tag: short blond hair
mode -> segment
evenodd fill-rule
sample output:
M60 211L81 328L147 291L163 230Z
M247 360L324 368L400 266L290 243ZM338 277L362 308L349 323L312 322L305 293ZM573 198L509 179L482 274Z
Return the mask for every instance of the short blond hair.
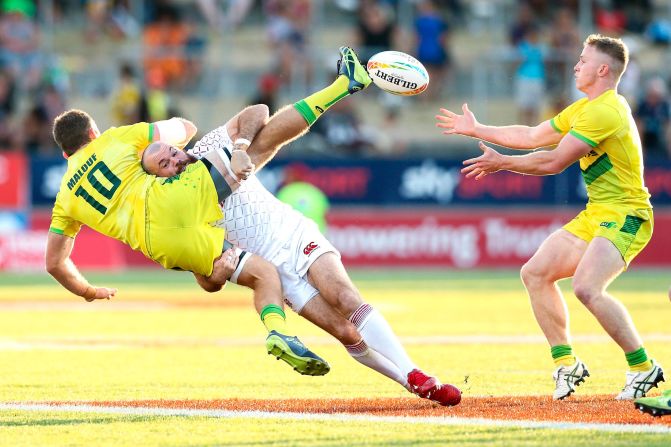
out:
M610 66L618 81L626 69L629 59L629 52L627 46L621 39L604 36L600 34L591 34L585 39L584 44L586 46L588 45L593 47L601 53L609 56L614 63Z

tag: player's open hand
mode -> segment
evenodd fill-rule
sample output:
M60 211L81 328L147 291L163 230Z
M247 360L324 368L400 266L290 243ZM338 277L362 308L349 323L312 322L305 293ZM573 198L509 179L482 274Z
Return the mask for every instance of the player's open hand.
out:
M440 128L447 129L442 133L447 135L454 134L469 136L475 136L475 130L478 123L473 113L469 110L468 106L465 102L462 106L463 116L443 108L440 108L441 115L436 115L436 126Z
M87 302L91 302L95 300L100 300L105 299L109 300L112 297L117 293L118 289L114 288L102 287L98 287L90 286L84 298ZM94 291L90 289L94 289Z
M479 146L483 153L481 156L463 161L465 167L460 171L468 178L475 177L476 180L479 180L488 174L498 172L502 166L503 156L493 149L482 142L479 142Z
M231 155L231 167L236 176L240 179L244 180L254 173L255 166L247 152L243 150L236 150L234 149Z

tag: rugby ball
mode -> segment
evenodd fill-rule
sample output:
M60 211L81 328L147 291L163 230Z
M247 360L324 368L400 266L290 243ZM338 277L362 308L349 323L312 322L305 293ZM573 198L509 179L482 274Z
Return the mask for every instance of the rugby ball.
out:
M416 95L424 91L428 87L429 81L429 76L427 71L421 62L408 54L397 51L385 51L376 54L371 57L367 64L367 70L374 84L383 90L392 94L406 96Z

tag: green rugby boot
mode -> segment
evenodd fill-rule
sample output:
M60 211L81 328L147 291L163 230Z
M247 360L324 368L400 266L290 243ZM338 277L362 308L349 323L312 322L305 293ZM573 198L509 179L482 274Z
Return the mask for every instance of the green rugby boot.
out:
M303 375L319 376L327 374L330 370L330 366L327 362L307 348L297 337L284 335L273 330L269 334L266 339L266 346L268 354L275 356L278 360L282 360L292 366L294 370Z
M671 415L671 390L666 390L661 396L653 397L645 397L636 399L634 402L635 407L642 412L650 414L656 417L666 415Z
M348 92L352 94L364 89L372 82L365 67L360 62L356 54L352 48L344 46L339 49L341 56L337 66L339 75L344 75L349 79Z

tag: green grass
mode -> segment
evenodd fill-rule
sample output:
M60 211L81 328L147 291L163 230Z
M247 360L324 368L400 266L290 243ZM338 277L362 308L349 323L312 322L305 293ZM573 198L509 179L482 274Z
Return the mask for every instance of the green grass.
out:
M0 275L0 402L15 401L171 399L267 399L300 398L408 397L408 393L396 384L356 364L338 343L291 312L288 323L313 349L330 361L333 370L325 377L301 377L264 352L265 331L253 309L249 291L232 285L212 296L198 290L187 273L142 271L107 275L86 273L92 282L120 288L118 297L110 302L87 303L63 290L45 275ZM416 363L445 380L459 384L469 377L464 396L547 395L552 391L550 350L542 339L516 271L458 271L404 272L358 271L352 275L363 296L385 315ZM324 421L292 421L272 419L226 419L12 411L0 410L0 445L311 445L339 446L364 445L550 446L555 445L668 446L669 435L611 433L491 427ZM633 271L625 273L611 288L631 312L649 351L664 365L671 365L671 345L668 341L671 310L666 294L670 277L664 271ZM580 391L587 394L615 394L623 384L626 365L621 352L571 293L567 293L575 350L590 367L592 378ZM491 342L501 337L531 336L529 344ZM569 282L561 285L568 292Z

